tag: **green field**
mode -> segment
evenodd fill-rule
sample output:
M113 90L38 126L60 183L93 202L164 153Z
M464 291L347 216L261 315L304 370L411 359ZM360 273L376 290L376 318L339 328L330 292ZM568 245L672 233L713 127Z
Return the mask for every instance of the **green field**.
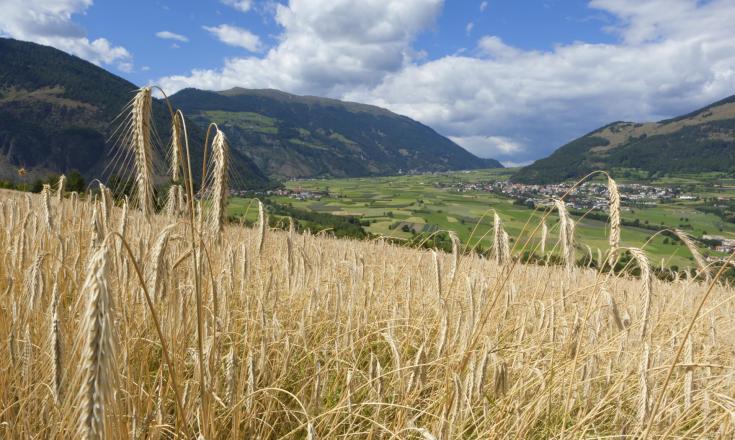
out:
M454 230L464 243L486 249L492 244L492 210L496 210L503 220L507 231L515 239L513 243L517 251L538 225L544 212L513 204L512 199L485 192L456 192L449 188L437 188L435 183L476 182L506 179L514 171L507 169L491 169L478 171L406 176L294 181L285 184L290 189L295 189L328 192L330 196L315 200L298 200L283 196L269 196L275 202L318 212L355 216L370 223L366 230L373 234L408 240L416 233ZM662 225L684 229L697 238L704 233L717 234L735 238L735 224L723 222L719 217L697 211L695 201L663 204L650 208L623 208L622 218L632 221L638 219L642 225ZM676 265L682 268L695 265L688 251L680 243L665 243L666 238L660 235L646 246L653 264ZM598 248L604 252L607 248L608 225L602 221L582 218L577 224L576 233L580 256L590 248L595 256ZM621 245L641 247L655 231L624 225ZM547 220L550 230L547 249L551 249L557 241L556 213L552 213ZM233 199L231 214L243 214L250 202L246 199ZM247 219L254 220L257 210L252 206ZM540 228L531 242L534 247L540 238Z

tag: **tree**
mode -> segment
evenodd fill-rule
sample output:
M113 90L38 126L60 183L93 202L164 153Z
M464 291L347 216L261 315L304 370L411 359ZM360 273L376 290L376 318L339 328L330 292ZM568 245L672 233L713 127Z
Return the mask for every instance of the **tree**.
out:
M73 170L68 173L66 183L66 188L69 192L74 191L81 193L85 191L86 187L86 183L84 178L77 170Z

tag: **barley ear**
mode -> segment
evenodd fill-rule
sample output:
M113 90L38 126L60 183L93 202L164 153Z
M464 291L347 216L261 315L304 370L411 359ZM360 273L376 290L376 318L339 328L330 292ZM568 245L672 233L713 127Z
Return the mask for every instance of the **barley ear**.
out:
M543 220L541 232L541 236L540 251L542 255L544 255L546 251L546 245L548 233L548 227L545 220L544 222Z
M710 275L707 269L707 264L691 237L687 233L683 231L678 229L674 229L674 234L683 242L690 252L694 258L699 269L702 274L703 272L707 280L710 276Z
M80 437L90 439L107 438L108 424L105 410L113 403L114 389L114 375L116 367L116 345L113 324L113 298L107 283L108 251L104 241L91 259L85 281L82 287L82 297L87 299L80 338L83 342L82 355L81 378L78 399L79 416L78 421L78 433Z
M211 196L212 200L212 206L210 228L211 233L217 236L223 232L228 192L228 164L229 146L225 135L221 130L217 129L212 145L213 179L212 192Z
M651 310L652 294L652 275L649 260L645 253L641 249L635 248L628 249L636 261L641 271L641 279L643 287L642 313L641 340L645 340L648 335L649 323Z
M42 195L43 205L44 221L46 226L48 230L53 230L53 220L51 212L50 200L51 194L51 189L49 184L43 184Z
M620 245L621 225L620 206L621 203L619 191L616 183L612 178L608 177L609 208L610 228L609 243L610 247L609 264L614 267L618 248Z
M131 143L128 147L134 152L136 193L139 206L147 219L154 211L153 173L152 120L152 96L150 87L144 87L139 90L133 100L131 111L132 132Z
M574 246L574 222L570 217L563 200L555 199L554 202L557 209L560 220L560 241L562 245L562 249L564 256L565 264L568 271L572 269L575 263L574 259L575 255Z
M65 175L61 175L58 180L57 195L58 200L61 201L63 198L65 190L66 182L66 177Z
M179 182L179 176L181 161L180 155L182 150L182 127L178 111L174 116L172 123L172 139L170 155L170 169L173 182Z

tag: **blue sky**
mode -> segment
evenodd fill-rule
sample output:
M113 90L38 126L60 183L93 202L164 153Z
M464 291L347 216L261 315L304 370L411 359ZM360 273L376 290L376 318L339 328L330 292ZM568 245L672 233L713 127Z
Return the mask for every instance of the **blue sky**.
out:
M82 13L75 16L74 21L83 27L91 37L103 37L128 49L134 57L135 65L132 71L126 72L111 66L114 72L138 84L153 82L160 77L185 73L195 68L213 68L219 66L224 58L248 55L258 56L278 44L278 38L283 29L273 18L275 2L252 0L247 13L218 1L131 0L127 1L99 1ZM614 42L614 36L602 30L601 26L613 20L610 15L590 9L587 1L561 0L510 2L503 0L488 1L481 11L482 1L453 0L445 3L435 23L420 32L416 37L414 48L419 51L425 51L427 59L435 59L448 55L472 51L481 36L491 34L500 36L507 44L527 50L551 50L554 45L582 40L589 42ZM204 28L217 26L223 24L239 27L257 35L262 42L262 50L253 52L247 49L222 43L216 36ZM188 38L186 42L155 37L161 31L168 31Z
M140 85L159 84L171 94L185 86L217 90L233 87L276 88L294 93L318 95L376 104L422 121L479 156L497 158L507 164L522 164L545 156L560 145L604 124L617 120L651 121L677 115L735 93L735 1L729 0L320 0L210 0L204 1L0 0L0 35L47 44L85 58Z

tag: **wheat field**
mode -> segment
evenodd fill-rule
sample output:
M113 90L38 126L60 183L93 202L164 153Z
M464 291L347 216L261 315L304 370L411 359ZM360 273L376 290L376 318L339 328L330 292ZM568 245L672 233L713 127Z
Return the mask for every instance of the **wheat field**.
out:
M295 439L614 438L732 438L735 432L733 356L735 303L732 289L712 275L662 282L652 276L643 250L630 249L643 275L635 277L574 266L522 265L496 218L496 258L483 258L456 243L452 254L412 249L383 242L337 240L327 236L270 229L261 204L259 224L252 228L224 223L221 208L226 199L226 166L227 142L214 136L211 207L187 211L183 187L173 188L169 205L156 215L149 202L136 205L115 197L104 187L96 194L63 194L63 182L39 195L0 191L0 438L291 438ZM574 235L574 223L561 224L568 241ZM568 256L570 241L558 244Z

